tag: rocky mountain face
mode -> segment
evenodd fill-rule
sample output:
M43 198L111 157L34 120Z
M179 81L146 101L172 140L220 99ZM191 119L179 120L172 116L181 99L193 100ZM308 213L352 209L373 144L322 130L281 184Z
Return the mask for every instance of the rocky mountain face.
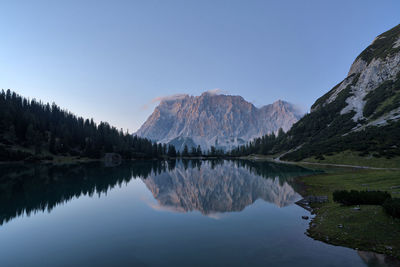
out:
M301 113L290 103L279 100L272 104L258 108L245 100L240 96L236 96L216 94L206 92L199 96L182 95L171 99L161 101L147 120L135 134L139 136L144 137L160 142L174 144L180 151L186 143L188 147L200 145L204 149L208 149L212 146L224 149L228 149L243 144L252 139L269 133L276 132L281 128L285 131L289 130L293 123L297 122L301 118Z
M400 91L400 78L399 74L400 70L400 25L391 30L375 38L371 45L360 54L352 65L346 78L333 89L321 98L313 105L312 110L316 110L319 107L324 106L339 100L339 96L341 92L347 89L346 100L345 98L346 105L340 112L341 115L350 113L354 113L352 119L355 122L360 122L356 129L370 125L382 125L386 124L388 120L396 119L400 109L399 101Z
M248 169L241 167L237 167L233 162L225 162L222 165L212 166L210 162L206 162L201 165L201 168L185 168L182 163L176 165L174 169L168 172L165 172L142 179L155 198L162 209L167 209L176 211L185 212L197 210L206 215L210 214L227 212L240 211L252 204L258 199L273 203L280 207L286 206L292 204L301 198L288 183L291 178L283 178L276 174L272 175L267 179L261 176L251 173Z
M285 156L289 159L299 159L320 154L350 150L360 151L362 156L372 153L376 156L384 156L389 157L400 155L399 143L400 137L400 25L378 36L356 59L352 65L346 78L314 103L310 112L294 125L288 133L290 144L287 148L294 150Z

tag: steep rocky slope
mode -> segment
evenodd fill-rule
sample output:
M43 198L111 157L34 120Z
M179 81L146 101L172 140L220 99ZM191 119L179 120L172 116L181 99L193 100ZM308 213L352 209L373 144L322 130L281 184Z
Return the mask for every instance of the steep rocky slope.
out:
M384 156L389 158L400 154L400 54L400 24L390 30L378 36L354 61L346 78L314 103L310 112L294 125L287 135L284 144L275 149L280 151L291 150L284 158L296 160L312 156L321 156L326 154L348 150L359 151L360 155L380 157Z
M171 143L181 150L186 143L189 147L194 146L201 145L204 150L214 146L218 148L228 149L243 144L252 139L269 133L276 132L281 128L286 131L301 117L301 113L291 104L280 100L272 104L258 108L246 101L241 96L222 95L206 92L199 96L182 95L173 99L164 100L157 106L152 114L136 133L139 136L144 137L164 143Z

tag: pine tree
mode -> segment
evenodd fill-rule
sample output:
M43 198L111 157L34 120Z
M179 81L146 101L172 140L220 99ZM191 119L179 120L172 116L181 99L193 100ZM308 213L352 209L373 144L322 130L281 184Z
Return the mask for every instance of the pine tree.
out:
M41 150L45 148L53 154L74 155L79 155L97 158L101 157L105 152L117 152L127 158L136 157L149 157L158 156L163 152L159 145L153 150L153 142L147 139L136 137L115 128L106 123L102 122L98 125L91 119L84 119L60 108L55 104L45 104L39 101L26 99L9 90L6 93L3 89L0 93L0 137L1 143L11 144L21 146L33 152L27 152L19 153L18 160L22 154L23 157L30 153L41 154ZM5 155L10 152L6 151Z
M177 157L177 153L175 147L176 146L170 145L168 147L168 156L171 157Z
M187 145L185 144L184 148L181 155L184 157L188 157L189 155L189 150Z

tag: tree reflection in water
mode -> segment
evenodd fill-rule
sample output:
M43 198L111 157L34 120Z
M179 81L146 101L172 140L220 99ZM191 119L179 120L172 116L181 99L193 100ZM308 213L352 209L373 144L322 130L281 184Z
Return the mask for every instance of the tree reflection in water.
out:
M173 205L179 210L199 210L204 213L240 210L252 203L258 198L273 202L280 206L284 206L291 203L295 197L295 193L290 184L293 177L312 173L313 171L297 166L247 161L201 160L143 161L125 162L118 166L108 168L101 163L92 163L68 165L37 165L17 164L0 166L0 223L2 224L14 218L25 214L29 215L41 211L50 211L55 207L76 198L83 196L101 195L113 188L127 183L132 179L141 178L153 193L156 188L168 184L167 188L162 192L170 195L176 193L195 190L206 193L194 195L198 204L188 204L184 194L180 194L183 206L179 207L159 194L155 195L161 205ZM284 188L290 192L288 199L281 202L268 195L273 189L277 195L280 188ZM179 187L174 187L173 179L183 181Z

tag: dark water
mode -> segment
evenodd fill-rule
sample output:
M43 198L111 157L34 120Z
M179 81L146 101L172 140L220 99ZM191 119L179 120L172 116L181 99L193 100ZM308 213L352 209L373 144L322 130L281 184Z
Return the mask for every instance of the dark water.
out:
M383 264L387 259L383 256L325 244L307 237L304 233L309 223L300 217L309 213L293 203L301 197L296 191L294 177L314 172L301 167L245 161L181 161L177 162L141 161L108 168L99 163L63 166L0 165L0 266L392 266Z

